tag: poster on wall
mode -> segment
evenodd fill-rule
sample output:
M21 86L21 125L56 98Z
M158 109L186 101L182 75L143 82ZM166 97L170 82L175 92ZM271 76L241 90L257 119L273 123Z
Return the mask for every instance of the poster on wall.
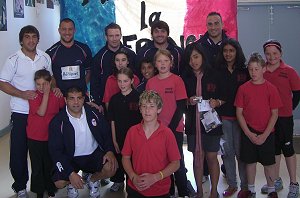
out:
M35 0L25 0L25 5L31 7L35 7Z
M47 0L47 8L54 9L54 0Z
M52 0L54 1L54 5L59 6L60 5L59 0Z
M43 4L45 3L45 0L36 0L36 3Z
M7 31L7 17L6 4L6 0L0 0L0 31Z
M24 18L24 0L14 0L13 6L14 14L14 18Z

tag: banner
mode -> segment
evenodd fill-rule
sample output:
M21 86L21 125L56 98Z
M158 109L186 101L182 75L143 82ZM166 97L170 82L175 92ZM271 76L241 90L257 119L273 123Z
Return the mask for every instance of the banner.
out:
M237 0L149 0L145 1L137 0L78 0L62 0L61 7L62 17L70 17L75 21L77 30L76 37L79 41L87 42L91 48L94 54L105 44L104 33L105 26L114 21L121 26L124 44L130 47L135 51L148 39L152 40L150 31L152 23L158 20L162 20L168 23L170 30L170 37L175 41L177 45L183 48L186 46L187 38L189 41L199 39L200 35L206 33L206 18L208 13L214 11L219 12L222 16L224 24L224 28L229 36L235 38L237 37Z
M132 43L132 40L137 41L146 38L151 39L151 33L150 31L152 23L157 20L162 20L168 23L170 30L170 37L176 42L178 46L185 47L188 36L190 41L197 40L206 32L206 18L209 12L215 11L220 13L224 22L224 28L230 37L236 38L237 34L237 1L233 0L189 0L185 1L181 0L152 0L142 1L132 0L128 1L122 0L115 0L116 12L116 22L121 25L123 34L123 36L127 36L130 41L125 38L125 43L136 50L141 46L135 46L135 44L139 45L141 43Z

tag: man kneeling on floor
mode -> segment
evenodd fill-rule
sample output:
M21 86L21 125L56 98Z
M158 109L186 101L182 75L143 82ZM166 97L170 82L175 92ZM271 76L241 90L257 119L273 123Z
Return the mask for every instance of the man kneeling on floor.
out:
M84 183L83 179L78 173L80 170L84 172L89 173L87 178L86 183L90 191L90 197L96 198L100 197L99 180L111 177L115 174L117 167L117 162L113 152L113 147L111 135L109 131L108 125L103 117L98 110L92 108L88 105L84 105L85 95L81 89L77 87L72 87L66 90L65 96L66 108L54 117L49 126L49 151L55 167L55 171L53 179L57 188L63 188L67 186L68 198L75 198L79 196L78 189L84 189Z

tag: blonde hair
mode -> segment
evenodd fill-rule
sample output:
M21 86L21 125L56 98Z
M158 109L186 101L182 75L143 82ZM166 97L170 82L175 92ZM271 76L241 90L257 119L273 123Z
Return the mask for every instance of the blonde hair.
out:
M263 69L266 65L266 62L265 61L262 57L258 52L253 52L249 57L249 59L247 65L248 67L250 63L255 63L259 64Z
M162 99L158 93L152 90L146 90L140 95L139 100L139 106L141 106L143 102L148 102L148 103L152 102L156 104L158 109L161 109L163 105L163 103Z
M158 50L155 54L153 60L155 66L155 63L159 55L162 55L167 56L170 60L173 65L173 57L169 50L163 49L158 49Z

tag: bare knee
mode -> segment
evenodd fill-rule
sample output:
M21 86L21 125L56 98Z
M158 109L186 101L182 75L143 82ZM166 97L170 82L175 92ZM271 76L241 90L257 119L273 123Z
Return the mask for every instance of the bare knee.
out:
M207 152L206 154L206 158L209 165L213 165L218 164L217 153L218 152Z

